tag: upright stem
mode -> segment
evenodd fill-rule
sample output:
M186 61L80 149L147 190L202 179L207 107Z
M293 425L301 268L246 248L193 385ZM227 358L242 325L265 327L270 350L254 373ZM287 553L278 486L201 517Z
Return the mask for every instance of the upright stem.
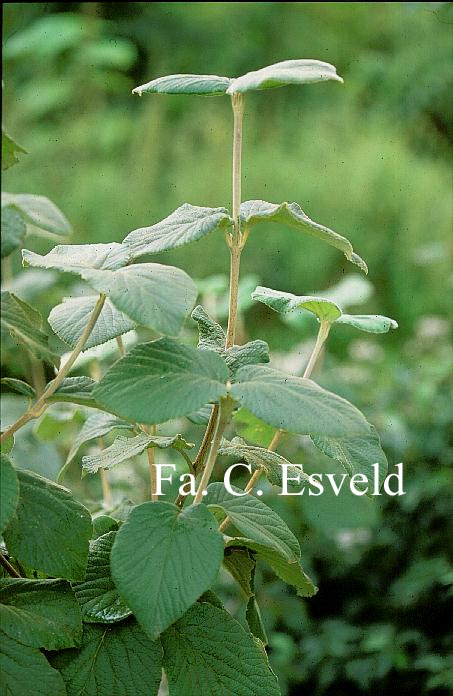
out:
M121 336L118 336L116 339L117 344L120 355L122 358L125 354L125 349L123 341Z
M221 399L218 417L215 430L208 457L194 501L194 505L200 503L203 496L203 492L207 489L214 467L224 431L230 419L234 402L228 398Z
M321 320L319 329L316 341L315 346L311 355L303 376L306 379L310 378L312 372L318 358L323 345L329 334L330 328L331 326L330 322Z
M86 343L102 310L106 297L101 293L88 322L69 358L65 364L59 371L55 378L47 387L35 404L27 411L11 426L1 435L0 442L2 442L13 434L29 421L39 417L46 409L48 405L46 401L58 388L71 369Z

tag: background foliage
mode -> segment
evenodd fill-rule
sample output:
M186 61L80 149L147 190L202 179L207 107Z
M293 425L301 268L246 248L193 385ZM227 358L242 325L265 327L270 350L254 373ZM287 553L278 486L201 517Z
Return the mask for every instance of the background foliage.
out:
M303 601L265 574L256 579L271 646L271 660L286 693L342 694L447 693L453 686L452 642L448 612L452 602L451 529L452 452L451 377L453 364L449 318L451 303L451 161L452 117L450 62L453 16L451 3L9 3L4 6L4 124L29 154L3 177L6 191L45 194L59 205L74 226L73 243L121 240L129 230L158 221L182 203L230 207L231 112L226 99L131 97L131 88L163 73L209 72L234 76L289 57L311 57L335 63L346 84L251 94L247 100L244 154L244 199L295 200L317 220L347 235L369 264L371 285L362 285L360 312L378 312L396 318L401 329L385 337L363 339L345 326L333 331L319 381L359 405L379 430L391 464L404 461L406 497L391 499L276 498L271 489L265 493L301 540L305 566L321 589L317 597ZM272 235L252 234L243 258L243 270L263 285L302 294L325 289L354 274L336 251L277 227ZM84 415L70 406L65 412L51 410L17 437L14 462L55 479ZM277 363L298 374L311 346L314 324L286 324L261 305L244 302L243 337L267 339ZM162 263L173 263L202 279L203 302L222 319L227 249L214 234L193 246L161 255ZM18 253L3 270L19 296L46 312L69 291L70 279L21 271ZM140 458L111 472L115 500L146 498L146 466ZM282 454L315 472L327 464L302 438L292 438L281 447ZM80 480L80 458L65 481L94 508L101 486L95 477ZM30 364L7 340L3 359L5 375L29 379ZM24 409L24 398L4 394L5 421L11 421ZM225 573L219 587L231 611L242 612ZM40 236L26 245L42 254L55 243ZM187 325L187 340L195 342L195 326Z

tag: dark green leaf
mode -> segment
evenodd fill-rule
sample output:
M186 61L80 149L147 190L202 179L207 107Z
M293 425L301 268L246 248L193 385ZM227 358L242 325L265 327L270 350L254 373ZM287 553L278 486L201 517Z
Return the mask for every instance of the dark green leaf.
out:
M72 298L65 298L63 302L53 308L48 317L49 324L58 337L72 348L77 344L99 299L99 295L86 297ZM129 331L135 327L135 323L113 305L107 297L98 319L85 344L85 349L100 345Z
M250 200L241 204L241 219L243 226L249 228L258 223L267 222L282 224L290 227L315 237L333 246L343 252L348 260L357 265L367 274L368 269L364 261L354 253L353 248L349 240L330 229L311 220L304 212L297 203L288 203L274 204L259 200Z
M85 625L81 650L67 650L50 656L51 663L61 671L66 687L67 696L157 696L161 679L161 647L159 643L151 641L134 621L130 620L115 626L105 626ZM54 695L49 691L46 696Z
M217 696L221 694L239 696L279 696L280 692L276 677L270 670L264 650L244 628L225 611L207 603L196 603L177 623L166 631L161 638L164 651L163 666L168 679L170 696L186 696L198 694L205 696Z
M48 344L48 336L42 331L43 321L40 313L22 300L13 294L5 291L1 293L1 303L2 309L1 318L1 322L9 332L14 340L25 345L32 354L39 359L45 359L54 363L55 358L50 351Z
M162 449L166 449L171 447L177 449L191 449L195 445L185 441L180 434L172 436L157 436L141 433L132 438L124 437L118 437L111 446L106 448L99 455L84 456L82 460L83 469L91 473L95 473L101 469L109 469L126 460L143 453L146 449L154 447Z
M21 246L26 234L26 225L21 214L15 206L10 205L1 207L1 258L9 256L13 251Z
M130 252L124 245L117 243L103 244L67 245L57 245L47 255L42 256L25 249L22 252L24 266L59 270L63 272L68 272L80 275L85 271L89 269L115 270L126 265L130 259Z
M69 583L63 580L35 580L10 578L0 580L0 609L2 630L11 638L31 647L42 648L49 650L56 650L78 646L82 637L82 622L80 609Z
M99 537L104 535L111 531L117 531L119 527L117 521L113 518L107 515L100 514L92 519L93 529L93 539L97 539Z
M63 236L68 236L73 232L70 224L59 208L45 196L30 194L22 194L2 193L2 206L7 205L14 205L22 214L24 221L37 229L56 235Z
M255 596L251 596L248 601L246 611L246 617L247 623L252 634L261 641L261 642L265 647L268 643L268 639L263 620L262 619L260 610Z
M18 154L28 154L24 148L12 139L2 126L2 170L6 170L15 164L19 162Z
M83 272L82 276L95 290L108 296L118 310L125 313L133 321L163 334L175 336L179 333L196 300L197 289L190 277L183 271L172 266L150 263L137 264L113 271L103 270L92 270Z
M158 78L151 81L134 89L132 92L140 96L144 93L187 94L191 94L209 96L221 95L225 93L232 81L230 78L211 75L176 74Z
M3 535L9 552L21 562L33 569L40 570L47 574L72 580L80 580L84 577L88 552L88 547L92 529L90 515L87 509L77 501L68 490L42 477L27 471L17 471L20 489L18 506L12 520Z
M9 459L3 452L0 456L0 533L2 533L11 520L16 509L19 497L19 485L16 472Z
M255 561L249 550L245 548L231 548L225 549L223 564L238 583L246 598L250 598L254 595L253 582L253 577L255 569Z
M163 338L156 341L136 346L129 353L114 364L107 372L94 390L95 399L107 409L123 417L142 423L160 423L190 413L211 401L216 401L226 394L226 382L228 378L228 370L223 360L213 352L201 351L167 338Z
M322 297L302 296L298 296L285 292L259 286L252 294L252 298L268 306L275 311L281 313L285 313L299 309L304 309L311 312L316 315L319 320L332 322L341 316L341 309L333 302Z
M203 501L212 509L221 511L225 517L228 516L233 524L241 533L246 535L263 545L275 550L289 561L294 562L300 558L300 549L298 541L286 524L272 509L250 494L238 495L245 493L233 486L231 487L237 495L230 494L221 482L216 482L208 486L208 494Z
M91 623L114 623L122 620L132 613L120 597L111 577L110 564L110 556L113 543L116 535L116 531L111 531L90 542L90 549L85 580L79 583L74 583L73 588L77 599L82 609L82 615L83 621Z
M26 646L2 633L1 637L2 647L0 655L0 669L2 676L1 694L7 696L67 696L65 686L61 675L49 665L49 663L39 649Z
M144 227L133 231L124 239L123 243L130 251L132 258L137 258L144 255L157 253L184 245L198 240L210 233L217 230L226 230L232 227L232 221L227 210L223 208L212 208L196 206L185 203L163 220L149 227Z
M111 557L112 574L119 592L131 608L143 628L151 638L155 638L182 615L214 582L223 558L223 539L216 529L215 520L204 505L193 505L180 511L175 505L164 502L149 502L135 507L117 534Z
M308 483L308 475L303 472L302 465L293 465L280 455L267 449L250 445L240 438L236 437L230 442L224 440L219 450L219 454L221 455L234 457L236 461L244 461L251 465L253 470L261 470L272 485L282 487L282 476L283 468L286 467L286 475L288 479L298 477L300 482Z
M336 68L328 63L311 59L298 59L294 60L287 60L276 63L256 71L250 72L232 81L227 90L227 94L244 93L249 91L266 89L295 84L305 84L329 80L343 82L342 78L336 73Z

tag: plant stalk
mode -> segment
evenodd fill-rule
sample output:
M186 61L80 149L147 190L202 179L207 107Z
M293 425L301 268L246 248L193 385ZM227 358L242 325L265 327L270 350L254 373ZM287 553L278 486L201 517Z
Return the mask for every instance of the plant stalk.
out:
M330 322L321 320L315 345L304 373L303 378L308 379L310 377L320 353L324 343L328 337L331 325Z
M194 504L199 504L202 500L203 496L203 492L207 489L214 467L224 431L230 419L234 403L228 396L220 400L219 412L216 424L215 430L208 457L194 501Z
M17 571L1 553L0 554L0 564L8 573L11 577L17 578L21 578L21 576Z
M4 441L31 420L38 418L47 409L48 405L46 401L58 388L71 369L82 350L93 329L105 303L106 296L101 293L88 322L78 341L65 365L61 368L53 381L49 383L47 387L34 405L28 410L12 425L0 436L0 443Z

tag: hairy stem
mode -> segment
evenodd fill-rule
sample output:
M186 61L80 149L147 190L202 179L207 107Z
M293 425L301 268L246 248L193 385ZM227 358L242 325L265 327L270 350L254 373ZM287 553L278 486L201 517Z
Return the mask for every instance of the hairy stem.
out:
M7 571L10 576L16 578L20 578L21 576L17 571L1 553L0 554L0 565Z
M194 505L200 503L203 496L203 492L207 489L214 467L224 431L230 419L234 403L229 397L221 399L215 430L208 457L194 501Z
M61 368L53 381L49 383L43 393L34 405L28 410L12 425L1 435L0 442L4 441L31 420L38 418L45 411L48 406L47 400L58 388L71 369L86 343L102 310L106 297L101 293L88 322L78 341L65 365Z
M328 337L331 325L330 322L321 320L316 341L315 345L304 373L303 378L309 379L314 368L324 343Z

